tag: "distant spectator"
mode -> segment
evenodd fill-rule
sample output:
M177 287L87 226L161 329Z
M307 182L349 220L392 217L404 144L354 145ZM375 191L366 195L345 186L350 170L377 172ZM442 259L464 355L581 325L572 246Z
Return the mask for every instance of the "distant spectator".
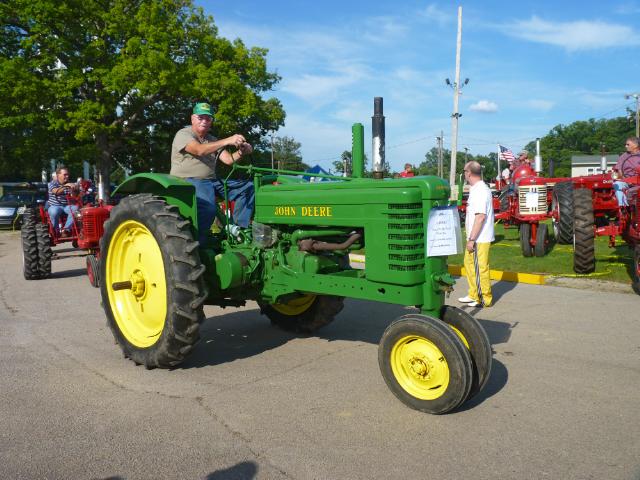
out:
M413 177L415 176L412 165L408 163L406 163L404 167L404 170L400 173L400 177L404 178Z
M626 139L625 148L626 152L621 155L613 169L618 178L614 183L614 189L619 206L628 206L628 203L625 192L629 187L628 183L623 180L626 178L639 175L638 170L640 167L640 138L634 136Z

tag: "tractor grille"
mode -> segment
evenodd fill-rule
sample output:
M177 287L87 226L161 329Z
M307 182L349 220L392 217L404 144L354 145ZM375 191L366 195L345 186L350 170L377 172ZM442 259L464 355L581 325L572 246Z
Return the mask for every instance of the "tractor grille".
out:
M545 214L547 211L547 185L522 185L518 187L519 203L519 213L522 215L536 215Z
M388 244L387 268L392 271L405 272L412 272L424 270L425 253L423 212L421 203L410 203L406 204L388 204L387 216Z

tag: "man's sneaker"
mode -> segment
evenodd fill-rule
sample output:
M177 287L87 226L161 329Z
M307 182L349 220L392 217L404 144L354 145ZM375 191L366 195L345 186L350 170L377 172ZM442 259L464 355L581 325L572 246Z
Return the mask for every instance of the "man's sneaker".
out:
M475 301L471 301L466 304L466 306L473 307L480 307L481 305L480 303Z
M466 296L464 297L458 298L458 302L463 303L476 303L473 299L468 296Z

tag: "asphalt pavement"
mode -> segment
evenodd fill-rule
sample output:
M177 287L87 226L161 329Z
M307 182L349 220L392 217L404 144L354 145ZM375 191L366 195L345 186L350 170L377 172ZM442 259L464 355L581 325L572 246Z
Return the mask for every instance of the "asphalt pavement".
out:
M51 279L26 282L22 275L19 232L0 232L0 478L13 479L464 479L640 479L640 296L628 293L495 282L493 308L471 310L488 332L494 352L493 370L487 387L459 410L439 417L411 410L398 401L386 387L377 365L377 344L388 322L415 309L348 299L336 320L313 336L293 336L271 326L252 301L242 309L205 307L206 321L201 327L201 341L186 362L174 370L146 370L123 357L106 323L98 291L88 284L82 252L58 248ZM461 278L447 303L466 293L466 282Z

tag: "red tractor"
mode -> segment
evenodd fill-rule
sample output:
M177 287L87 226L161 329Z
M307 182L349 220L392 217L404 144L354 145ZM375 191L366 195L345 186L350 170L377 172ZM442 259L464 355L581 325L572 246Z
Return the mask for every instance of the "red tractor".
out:
M103 233L103 224L108 218L112 205L104 205L100 202L96 205L87 202L92 201L88 194L88 189L80 189L79 194L67 196L68 205L74 205L78 208L72 215L72 221L69 235L62 235L63 227L67 219L67 214L63 213L59 220L59 225L53 225L45 205L41 204L36 208L29 208L24 212L21 234L23 253L23 271L25 279L29 280L47 278L51 273L51 263L54 256L52 246L70 243L73 247L87 250L86 262L87 272L91 286L99 287L99 241Z
M546 254L549 243L549 237L547 224L541 222L550 218L549 207L551 203L551 194L553 185L559 179L551 179L538 176L536 172L529 165L525 164L518 167L514 170L510 180L510 184L503 188L500 198L500 210L495 216L496 220L502 220L506 229L514 225L519 228L522 253L526 257L536 256L540 257Z
M638 193L640 189L640 173L634 177L625 178L625 182L631 187L626 191L629 207L619 207L613 187L615 174L610 172L597 175L574 177L555 186L551 211L557 238L567 243L574 242L574 270L578 273L586 274L595 271L595 247L594 242L596 236L609 236L609 247L616 246L616 236L621 236L633 250L632 284L635 292L640 294L640 201Z

